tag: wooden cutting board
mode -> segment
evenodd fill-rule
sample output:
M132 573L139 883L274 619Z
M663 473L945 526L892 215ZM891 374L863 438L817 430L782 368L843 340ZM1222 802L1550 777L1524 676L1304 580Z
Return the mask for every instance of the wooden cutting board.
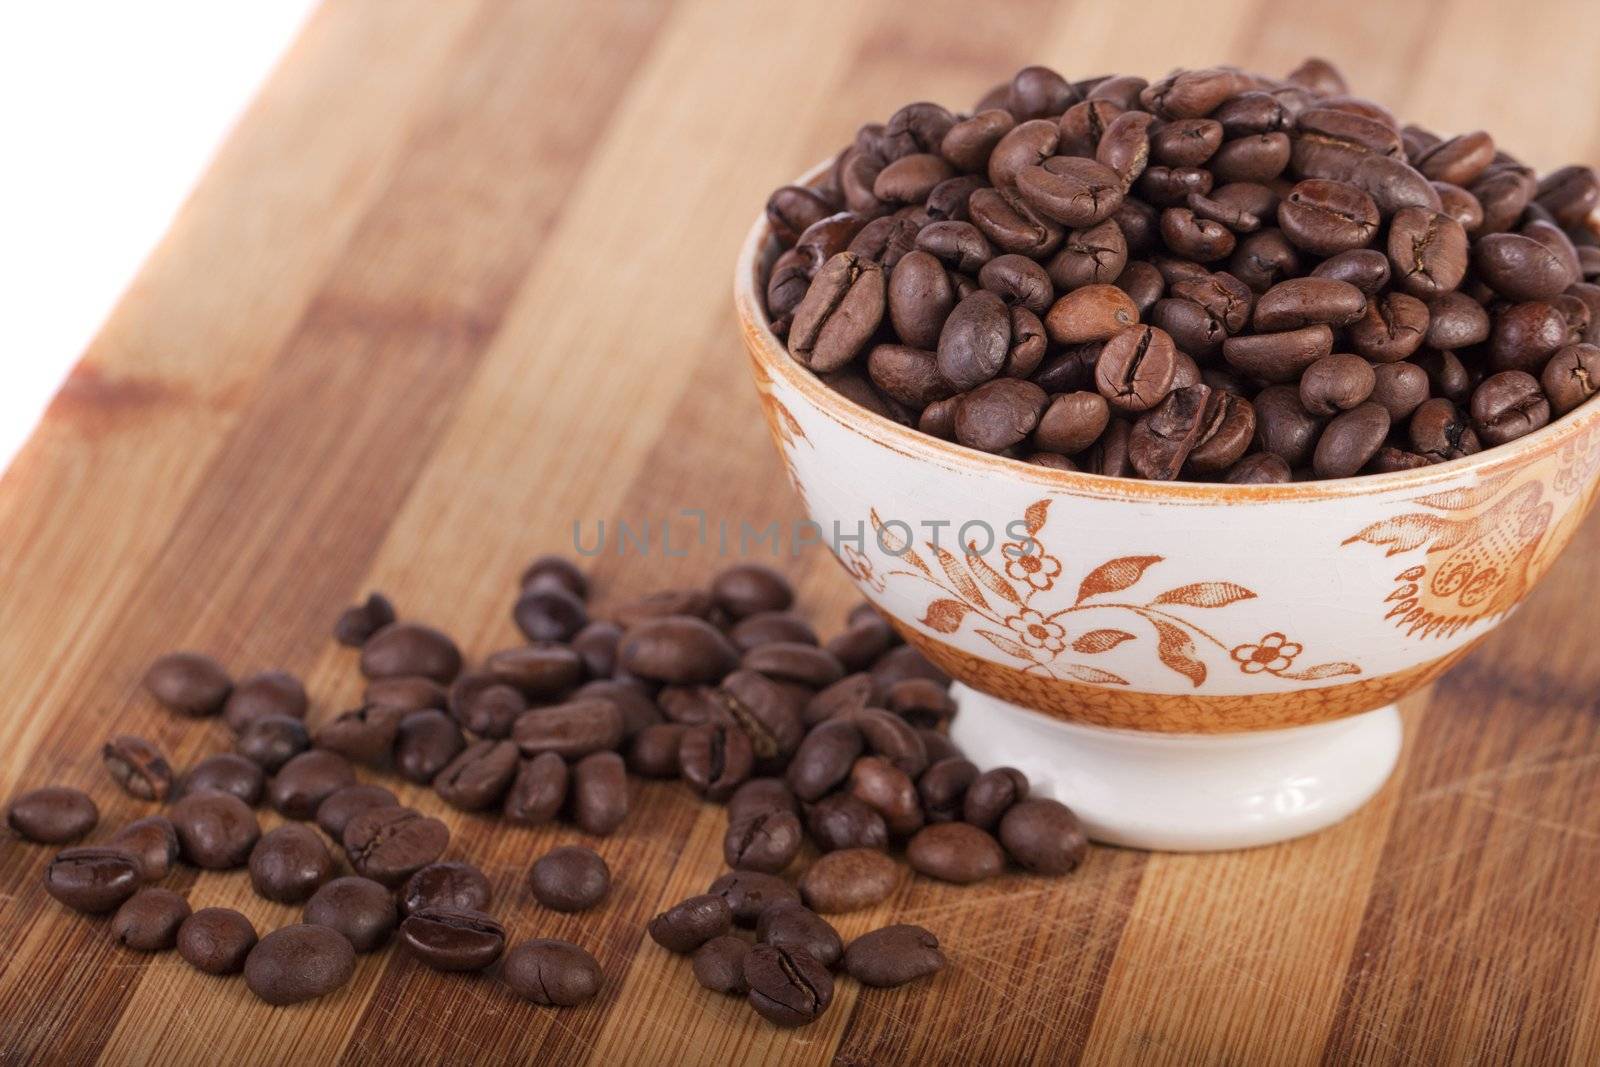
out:
M1024 62L1046 62L1073 76L1231 61L1283 72L1312 50L1338 59L1359 89L1444 132L1486 127L1540 168L1600 155L1600 20L1583 0L1528 6L1479 0L1315 5L1142 3L932 2L337 0L318 12L232 136L0 486L0 796L53 781L89 788L111 827L148 809L111 790L94 752L110 732L148 733L182 764L228 744L222 725L176 722L139 695L136 679L152 656L177 646L209 650L239 672L279 665L307 677L320 717L352 705L360 688L352 657L325 636L339 608L375 586L479 655L514 640L509 595L527 557L571 545L573 522L666 519L689 507L736 524L797 518L747 381L728 294L734 249L770 189L912 97L965 105ZM395 951L363 958L349 987L315 1004L276 1010L168 955L138 958L111 945L104 924L63 912L39 887L49 849L0 841L0 1062L130 1062L953 1063L1596 1063L1600 1056L1600 657L1594 643L1600 531L1597 515L1514 619L1432 690L1408 701L1403 763L1377 800L1344 825L1308 840L1235 855L1175 856L1102 849L1065 881L1013 876L970 890L912 882L885 907L841 922L848 937L896 917L935 929L953 965L921 988L867 992L846 980L816 1026L781 1032L693 984L688 965L644 938L644 919L717 875L723 815L672 785L637 786L628 826L597 845L618 874L614 898L601 913L555 918L532 905L521 882L530 860L576 831L514 829L453 814L457 850L493 873L500 913L516 936L569 936L594 950L607 974L603 995L585 1008L557 1013L517 1002L491 979L436 976ZM601 601L708 574L718 561L709 546L679 558L598 558L591 564ZM177 882L195 905L235 905L265 929L293 920L294 911L253 898L246 875L185 872ZM854 598L831 560L814 549L793 564L805 607L831 629Z

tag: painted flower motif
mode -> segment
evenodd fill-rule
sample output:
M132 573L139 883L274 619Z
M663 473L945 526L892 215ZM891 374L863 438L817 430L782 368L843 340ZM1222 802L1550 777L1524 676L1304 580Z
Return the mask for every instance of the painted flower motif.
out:
M1003 544L1002 555L1006 560L1005 569L1007 576L1017 582L1024 583L1039 591L1046 591L1053 587L1055 578L1061 574L1062 568L1060 561L1055 557L1044 553L1042 545L1035 541L1025 550L1023 542L1017 541Z
M841 561L849 574L854 578L880 593L886 588L884 580L876 574L870 559L854 546L846 544L842 548L842 556Z
M1284 633L1272 632L1263 636L1258 644L1242 644L1232 649L1231 656L1239 664L1242 671L1247 674L1262 673L1278 674L1290 667L1303 648L1299 643L1288 641Z
M1017 614L1008 617L1005 621L1006 626L1017 634L1022 643L1028 647L1046 650L1052 653L1059 653L1065 646L1065 628L1032 608L1024 608Z

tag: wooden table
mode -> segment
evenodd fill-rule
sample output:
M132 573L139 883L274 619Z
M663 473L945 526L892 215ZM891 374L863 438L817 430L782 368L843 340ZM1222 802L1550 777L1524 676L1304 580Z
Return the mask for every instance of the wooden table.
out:
M1213 2L1199 21L1181 3L812 3L337 0L314 15L0 484L0 796L56 780L90 789L106 811L101 833L147 809L111 789L94 752L109 732L149 733L183 764L228 744L222 725L181 722L151 706L136 684L150 658L175 646L207 649L239 672L279 665L307 677L320 717L352 705L360 688L352 657L325 636L339 608L376 586L480 655L517 639L507 613L517 571L533 553L569 548L573 521L661 518L692 507L735 522L796 518L747 381L728 295L734 248L769 189L911 97L964 105L1024 62L1044 61L1074 76L1227 60L1282 72L1311 50L1337 58L1359 89L1444 132L1486 127L1540 168L1600 155L1600 21L1586 4L1340 2L1312 7ZM517 936L571 936L595 951L608 979L596 1003L563 1013L521 1004L490 979L435 976L396 951L363 958L349 987L314 1005L273 1010L233 981L200 976L172 954L142 959L115 948L104 927L55 907L39 886L49 849L0 842L0 1062L768 1062L1595 1063L1600 1053L1600 658L1593 643L1600 537L1597 515L1524 608L1463 665L1407 705L1403 764L1375 802L1342 826L1305 841L1235 855L1175 856L1102 849L1065 881L1013 876L966 891L914 881L886 906L840 923L848 937L895 917L929 925L948 945L953 965L924 988L866 992L846 980L816 1026L781 1032L693 984L688 965L644 938L644 919L718 873L723 814L670 785L637 786L628 826L600 844L619 880L603 913L555 919L532 905L520 880L532 858L576 831L514 829L455 815L456 849L493 872L500 913ZM706 575L717 561L704 549L683 558L599 558L593 566L601 600ZM296 913L253 897L245 875L185 872L176 881L195 905L234 905L270 929ZM794 563L805 606L831 628L854 598L823 552Z

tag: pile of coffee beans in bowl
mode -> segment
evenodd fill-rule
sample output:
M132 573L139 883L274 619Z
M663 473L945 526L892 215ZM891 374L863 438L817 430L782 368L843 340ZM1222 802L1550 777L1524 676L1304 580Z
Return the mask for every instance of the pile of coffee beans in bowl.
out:
M1072 82L1046 67L1026 67L961 114L921 101L863 128L813 185L780 187L766 204L771 233L781 248L764 282L768 319L795 359L857 404L941 439L1049 467L1144 479L1271 483L1400 471L1452 460L1518 439L1586 403L1600 388L1600 239L1590 225L1600 183L1590 166L1566 166L1540 177L1481 130L1446 135L1402 123L1380 104L1352 94L1331 64L1312 58L1281 79L1226 67L1177 71L1156 81L1120 74Z

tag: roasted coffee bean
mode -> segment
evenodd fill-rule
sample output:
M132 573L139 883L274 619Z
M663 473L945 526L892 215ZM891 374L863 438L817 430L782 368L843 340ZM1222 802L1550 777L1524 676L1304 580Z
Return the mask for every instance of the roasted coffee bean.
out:
M266 783L264 772L259 765L239 755L225 753L208 757L186 771L174 787L174 793L180 797L198 793L211 792L226 793L236 797L252 808L260 802Z
M567 766L560 756L552 752L545 752L533 758L521 761L502 804L502 813L509 821L525 825L541 824L555 817L566 803L569 778Z
M728 904L721 896L707 894L689 897L651 919L648 925L648 934L662 947L679 954L685 954L693 951L710 939L728 933L732 925L732 913Z
M843 944L836 930L824 919L798 902L779 902L769 906L762 912L757 924L757 938L759 943L779 949L803 952L826 968L833 968L843 956Z
M356 783L355 771L344 757L325 750L314 749L295 756L282 766L268 787L268 799L274 809L288 819L311 819L321 802L338 790Z
M1108 339L1096 365L1095 386L1108 404L1120 412L1133 413L1149 410L1161 402L1171 390L1178 365L1176 349L1170 336L1162 330L1146 326L1136 326L1122 331Z
M1012 343L1011 312L999 296L986 290L979 290L964 298L946 318L937 341L936 365L940 375L955 389L965 391L990 380L1000 373L1005 365Z
M393 750L394 769L408 780L421 785L430 782L466 748L466 741L459 726L453 718L439 710L421 710L407 713L398 723Z
M855 979L865 985L880 988L893 988L933 974L944 966L945 958L940 951L937 937L922 927L905 924L898 924L874 930L857 938L846 948L843 956L844 968Z
M1207 428L1206 414L1211 398L1211 389L1202 384L1172 391L1161 404L1136 422L1129 438L1128 453L1130 464L1146 479L1171 480L1177 477Z
M260 999L272 1005L281 1006L321 997L343 986L353 974L355 953L347 939L328 927L307 924L282 927L267 934L250 951L243 966L246 986Z
M1231 337L1223 342L1222 351L1227 363L1236 370L1250 377L1273 383L1293 382L1313 363L1332 352L1333 333L1325 323L1267 334Z
M1280 484L1290 482L1293 474L1288 464L1278 455L1267 452L1256 452L1242 458L1227 471L1224 480L1231 484Z
M826 1010L832 995L832 978L826 966L803 949L778 947L768 944L757 944L745 957L745 976L749 1003L764 1018L779 1026L799 1026L813 1021Z
M848 787L850 793L877 811L882 817L890 832L897 836L909 836L921 827L923 818L914 782L906 773L884 758L876 756L863 756L851 768Z
M970 447L989 452L1001 451L1021 441L1033 432L1048 400L1044 391L1034 383L1013 378L1000 378L977 386L961 398L955 413L954 431L956 440Z
M117 908L138 890L142 879L142 870L138 858L130 852L111 847L76 847L63 850L50 861L45 874L45 890L59 902L77 911L93 914L108 912Z
M798 888L806 906L819 913L835 913L853 911L875 906L891 896L899 881L899 867L884 851L870 848L852 848L828 852L813 863L800 878Z
M1540 300L1507 306L1494 318L1489 344L1490 364L1497 370L1520 370L1537 374L1554 354L1569 342L1569 330L1564 315L1554 305Z
M740 620L764 612L784 611L793 604L794 594L786 578L774 569L760 564L742 564L722 570L712 581L711 594L715 604L733 619Z
M1010 767L999 767L981 773L968 788L964 801L962 818L966 822L983 830L993 830L1009 807L1027 797L1029 784L1024 773Z
M560 912L574 912L586 910L598 904L609 892L611 881L610 871L605 861L593 850L580 846L564 846L552 850L534 863L528 875L529 886L535 899L544 906Z
M293 757L309 749L311 742L309 732L300 720L286 716L274 716L255 718L235 738L235 747L239 754L257 764L266 774L274 774Z
M1392 275L1391 266L1385 253L1369 248L1360 248L1338 253L1319 264L1311 273L1311 277L1342 281L1351 284L1370 298L1388 286Z
M209 869L229 869L244 866L260 836L260 829L254 813L244 802L230 793L207 791L186 794L169 809L169 816L177 833L183 858L196 866Z
M859 670L816 694L807 704L802 713L803 722L809 727L821 722L867 706L879 698L879 687L870 674ZM892 631L886 626L868 624L852 626L847 632L855 640L851 648L840 647L844 643L832 639L829 645L842 662L849 660L861 667L866 667L877 661L887 652L893 641Z
M925 746L919 734L903 719L882 709L866 708L850 714L849 719L861 733L867 752L885 759L898 769L913 779L921 774L929 763ZM908 683L925 679L907 679Z
M957 122L947 130L939 145L939 153L959 170L974 173L984 171L995 146L1014 128L1016 121L1010 112L997 108L979 111L970 118Z
M1541 428L1549 422L1551 409L1549 401L1536 378L1526 372L1513 370L1497 373L1484 380L1473 393L1471 400L1471 415L1479 440L1491 446L1503 444Z
M807 830L818 847L825 852L853 848L887 848L889 833L884 816L864 801L849 793L836 793L823 798L811 806L807 814Z
M1409 357L1420 347L1427 333L1430 320L1428 306L1416 298L1403 293L1391 292L1369 301L1362 316L1346 328L1351 346L1358 355L1378 363L1389 364Z
M482 738L503 739L509 736L515 722L528 708L528 700L518 688L501 680L501 676L488 670L465 672L450 686L448 702L450 712L463 729Z
M544 1006L572 1007L588 1001L598 992L602 979L600 968L593 956L575 944L557 939L533 939L515 944L506 952L501 968L501 977L512 991L526 1000Z
M498 805L517 772L519 759L518 746L512 742L487 739L470 744L436 776L433 782L434 791L448 803L461 810L478 811Z
M439 907L426 907L412 913L400 924L400 940L420 961L437 970L452 972L469 972L483 970L499 958L505 948L506 934L504 928L492 918L480 912Z
M370 808L396 806L398 802L394 794L387 788L373 784L357 784L342 788L329 796L318 806L315 817L318 826L335 841L341 841L344 828L355 815Z
M1250 77L1234 69L1221 67L1195 70L1179 70L1148 86L1141 94L1140 99L1151 110L1167 119L1199 118L1209 114L1229 98L1250 90L1253 86Z
M830 792L848 777L852 766L865 748L865 740L856 723L849 716L826 720L809 732L801 743L788 767L786 780L796 796L805 801L815 801Z
M1139 312L1129 295L1114 285L1088 285L1061 296L1046 315L1045 326L1050 339L1060 344L1078 344L1088 342L1105 342L1126 330L1138 326Z
M648 727L635 736L626 755L627 770L644 777L669 779L679 777L678 753L683 735L689 726L679 723L659 723Z
M746 815L736 820L731 819L724 837L723 854L727 865L738 870L751 870L774 874L785 869L799 852L804 836L798 816L790 810L771 809Z
M615 749L623 740L624 724L617 706L608 700L590 698L573 700L563 704L532 709L518 717L512 732L512 739L524 755L533 756L543 752L554 752L566 759L574 759L593 752Z
M588 597L588 582L582 571L570 560L563 556L548 554L537 557L528 564L519 576L519 588L524 591L532 589L551 587L559 588L580 599ZM801 226L801 232L807 227Z
M592 680L572 692L570 700L597 698L609 701L617 708L622 717L624 738L630 738L646 727L662 721L662 716L652 696L652 690L649 684L637 679L618 678Z
M961 818L966 792L978 776L979 772L975 765L956 755L931 764L918 780L917 785L925 816L929 823L947 822Z
M1265 452L1277 455L1293 467L1304 466L1309 462L1322 428L1322 421L1305 410L1296 387L1276 384L1267 388L1257 395L1254 404L1257 421L1256 445Z
M1214 184L1214 178L1209 170L1187 167L1147 166L1136 185L1134 190L1152 205L1160 207L1173 207L1185 204L1190 196L1205 196L1211 192ZM1151 219L1153 230L1159 229L1159 215Z
M833 654L813 644L784 642L770 642L752 649L741 657L741 666L746 673L753 671L775 680L796 682L814 689L824 688L840 680L845 674L844 668Z
M1557 353L1546 365L1541 376L1541 383L1555 414L1559 416L1575 409L1600 391L1600 348L1587 342L1568 346Z
M1254 437L1256 421L1253 407L1250 402L1235 394L1211 389L1206 398L1201 419L1201 429L1189 453L1184 469L1192 475L1210 476L1224 473L1249 449Z
M386 766L391 758L400 720L408 713L403 709L378 705L369 705L343 712L317 729L314 740L317 748L338 754L354 762L370 766Z
M548 585L523 591L513 606L513 620L518 628L530 642L564 642L572 640L589 622L587 610L582 599L561 588Z
M1353 408L1366 401L1377 383L1373 366L1358 356L1347 354L1336 354L1322 358L1305 370L1299 384L1301 402L1305 409L1315 415L1328 416Z
M1452 184L1434 181L1432 184L1441 201L1441 212L1456 220L1470 235L1481 231L1484 216L1483 207L1475 195L1468 190Z
M1436 463L1459 458L1481 451L1481 445L1469 422L1450 399L1436 397L1421 404L1412 415L1407 429L1413 450Z
M1038 263L1026 256L1008 253L997 256L982 266L978 273L979 284L982 288L999 296L1007 305L1023 307L1039 316L1046 314L1054 300L1054 290L1050 277Z
M954 716L956 707L947 687L927 679L913 678L894 683L885 696L884 703L886 708L915 727L936 727Z
M143 686L159 703L171 710L192 717L203 717L218 714L231 691L233 683L219 663L204 654L190 652L176 652L162 656L153 663L144 676Z
M1035 873L1053 875L1069 873L1081 863L1087 851L1087 839L1078 818L1064 804L1049 798L1029 798L1012 805L1000 820L998 836L1008 855L1023 868Z
M748 989L743 972L746 957L751 947L745 940L733 935L724 935L711 939L694 952L692 969L697 981L702 987L716 992L733 995L743 995Z
M300 903L307 900L334 873L334 861L320 835L301 824L286 824L269 831L260 838L251 851L248 864L252 885L259 896L280 903Z
M573 820L582 831L599 836L608 835L620 827L628 812L628 793L625 768L621 757L613 752L597 752L581 758L572 766L569 797Z
M726 803L727 814L730 822L739 821L747 816L767 811L775 810L799 813L800 806L795 796L783 779L774 777L760 777L747 780L735 790Z
M716 692L729 719L746 733L756 759L767 761L790 757L802 740L804 727L797 710L800 701L809 700L817 683L833 683L841 678L844 669L831 654L812 645L772 643L753 650L745 656L749 663L761 664L768 673L743 668L728 675Z
M619 649L619 663L622 669L638 677L674 684L714 683L738 666L738 653L722 633L702 619L684 614L643 621L629 628Z
M789 335L789 350L803 364L818 372L835 370L851 362L877 329L886 309L886 282L883 265L846 250L830 258L817 273L805 297L796 309Z
M1400 210L1391 222L1387 242L1388 255L1393 265L1395 283L1411 295L1427 300L1459 287L1468 266L1468 239L1459 222L1445 215L1418 207L1407 207Z
M453 861L429 864L412 874L399 894L399 903L403 914L409 914L428 907L473 911L484 911L491 900L491 886L482 871L468 863Z
M968 276L977 274L981 267L995 257L995 250L981 231L970 222L948 220L930 223L916 233L915 247L934 256L949 270Z
M99 819L98 808L88 794L69 787L51 786L33 790L14 797L6 808L6 821L9 829L26 840L46 844L66 843L85 835L95 827Z
M1232 231L1222 224L1197 216L1187 207L1170 207L1162 213L1160 223L1162 236L1169 248L1176 253L1202 263L1209 263L1229 256L1236 248L1237 240Z
M1318 440L1312 462L1314 471L1322 478L1350 477L1360 471L1383 444L1389 432L1391 421L1388 411L1382 405L1369 401L1341 413L1328 424Z
M502 650L491 654L485 662L485 670L497 679L514 687L524 696L531 699L545 699L558 697L576 687L585 678L586 662L575 649L576 642L587 635L591 645L607 645L605 649L591 648L593 654L600 656L606 669L600 673L609 675L615 646L620 639L620 629L607 622L589 623L574 640L574 648L558 645L532 645Z
M1254 305L1253 324L1258 331L1269 332L1292 330L1321 323L1336 327L1346 326L1358 320L1366 309L1367 301L1363 293L1350 283L1326 278L1302 278L1280 282L1261 295Z
M393 604L381 593L371 592L365 600L344 610L337 619L333 631L334 638L342 645L359 648L375 633L396 621L397 616Z
M399 886L415 872L437 860L447 846L450 836L448 827L440 821L405 807L394 806L369 809L358 814L346 825L341 842L356 873L390 887Z
M372 952L388 941L399 921L393 893L380 883L364 877L347 876L331 880L320 886L306 903L303 916L306 922L335 930L348 941L356 953Z
M1573 263L1565 262L1546 245L1530 237L1515 233L1492 233L1479 238L1471 247L1471 261L1475 274L1502 296L1513 301L1548 300L1579 279Z
M810 623L794 612L785 610L754 613L729 627L728 636L741 655L753 648L763 644L775 642L792 642L820 645L820 639Z
M462 658L454 642L446 635L427 626L402 621L391 624L376 633L362 646L360 661L362 673L370 679L403 676L422 676L443 684L449 684L461 670Z
M1377 365L1373 368L1374 382L1369 399L1380 404L1389 412L1392 423L1398 424L1408 419L1420 404L1428 397L1429 385L1426 372L1410 361Z
M401 676L391 678L373 679L364 689L362 703L366 705L381 705L401 708L405 710L442 710L448 708L448 696L445 688L431 679L418 676Z
M285 716L298 720L305 718L310 702L301 681L282 670L267 670L243 679L232 689L223 706L223 716L230 728L237 733L244 733L250 725L259 719L276 716Z
M755 755L748 735L738 726L720 722L709 722L691 727L683 736L679 751L680 770L685 781L706 798L715 801L725 800L739 784L749 777L754 765Z
M1355 186L1344 182L1313 178L1300 182L1279 205L1277 218L1285 236L1299 248L1317 255L1328 256L1367 245L1376 235L1380 222L1379 211L1371 196Z
M711 885L707 893L720 897L727 903L734 923L744 927L754 927L767 907L782 902L800 903L799 892L782 879L774 875L756 871L736 870L720 876Z
M946 821L926 826L911 839L907 846L907 861L920 874L956 884L970 884L996 876L1005 869L1005 856L998 842L987 832L965 822Z
M1125 236L1114 219L1108 219L1096 225L1072 231L1049 264L1047 276L1053 290L1068 291L1092 284L1114 284L1126 268L1129 251Z
M133 854L138 860L143 879L148 882L158 881L164 878L179 858L180 848L176 829L166 816L154 815L139 819L125 825L109 838L107 845Z
M1297 247L1287 240L1281 230L1272 227L1249 235L1240 240L1229 262L1229 271L1256 292L1264 292L1280 279L1300 273L1301 263Z
M1019 254L1037 258L1050 255L1060 244L1066 233L1065 228L1036 209L1015 188L978 188L968 198L969 219L1001 253Z
M247 956L257 943L256 930L245 916L232 909L217 907L208 907L192 913L180 924L176 937L176 947L180 956L193 967L205 973L218 976L236 974L243 970Z

